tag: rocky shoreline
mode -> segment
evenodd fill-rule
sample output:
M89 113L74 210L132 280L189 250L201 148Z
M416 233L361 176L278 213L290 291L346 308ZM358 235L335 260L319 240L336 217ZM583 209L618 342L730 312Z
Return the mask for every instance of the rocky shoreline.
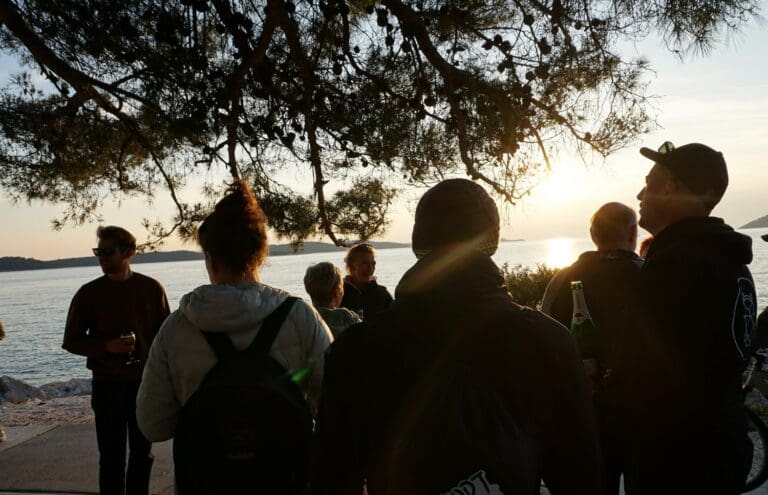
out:
M93 413L90 405L91 383L90 379L74 379L64 382L57 382L35 387L24 382L3 375L0 379L0 421L5 427L22 426L42 426L62 424L81 424L91 422L93 418Z

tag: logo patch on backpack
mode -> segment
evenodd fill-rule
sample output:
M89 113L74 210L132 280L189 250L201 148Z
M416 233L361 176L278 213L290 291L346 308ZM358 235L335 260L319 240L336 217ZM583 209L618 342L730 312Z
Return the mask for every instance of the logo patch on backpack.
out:
M461 481L454 487L439 495L504 495L499 486L490 482L484 470L479 470L467 478Z

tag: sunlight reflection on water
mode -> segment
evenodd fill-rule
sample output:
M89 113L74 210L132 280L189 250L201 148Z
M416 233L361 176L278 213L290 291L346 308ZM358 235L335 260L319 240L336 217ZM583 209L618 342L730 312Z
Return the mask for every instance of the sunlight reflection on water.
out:
M0 317L8 333L7 339L0 343L0 375L9 375L37 385L57 380L88 376L84 358L64 352L60 346L68 307L72 297L80 286L99 275L98 267L80 267L52 270L42 270L0 273ZM493 258L498 265L508 264L535 267L538 263L557 268L569 265L584 251L594 248L588 238L556 238L544 240L502 242ZM310 264L322 261L331 261L343 267L344 249L333 252L270 257L261 271L262 281L269 285L282 288L308 300L302 281L306 269ZM141 264L135 266L135 270L158 279L165 286L172 309L176 309L182 295L199 285L208 283L204 262L198 261ZM410 248L378 250L376 274L380 283L393 292L402 275L416 260ZM750 266L758 291L759 309L768 304L768 244L758 238L765 230L742 231L752 236L755 258Z
M551 267L561 268L574 262L578 255L575 244L574 239L568 238L556 238L548 240L547 253L545 264Z

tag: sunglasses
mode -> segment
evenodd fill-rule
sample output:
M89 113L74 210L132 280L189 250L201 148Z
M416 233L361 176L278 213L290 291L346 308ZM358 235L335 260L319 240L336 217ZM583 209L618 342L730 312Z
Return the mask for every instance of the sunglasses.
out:
M117 247L100 248L96 247L98 248L92 248L92 251L95 256L100 257L108 257L113 256L118 249Z

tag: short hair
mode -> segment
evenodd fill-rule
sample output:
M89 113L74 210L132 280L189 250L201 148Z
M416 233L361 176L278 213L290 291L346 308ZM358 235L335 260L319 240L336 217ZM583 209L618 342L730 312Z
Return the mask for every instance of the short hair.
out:
M136 249L136 239L130 232L123 228L116 226L98 226L96 233L98 240L114 240L121 249Z
M376 257L376 250L371 244L367 243L359 243L354 245L348 250L344 260L347 270L352 263L361 256L365 254L370 254Z
M262 264L268 253L268 243L266 229L267 218L247 183L242 180L238 180L229 186L226 196L216 204L213 212L204 219L198 230L197 240L203 251L235 272L241 274L254 271Z
M590 235L594 243L598 246L620 242L625 242L632 237L637 226L637 215L633 209L621 203L615 202L610 202L601 206L592 216L590 226Z
M310 296L315 306L328 306L331 302L333 298L334 290L343 286L342 274L339 268L332 263L328 262L321 262L309 266L306 271L304 279L305 290Z

